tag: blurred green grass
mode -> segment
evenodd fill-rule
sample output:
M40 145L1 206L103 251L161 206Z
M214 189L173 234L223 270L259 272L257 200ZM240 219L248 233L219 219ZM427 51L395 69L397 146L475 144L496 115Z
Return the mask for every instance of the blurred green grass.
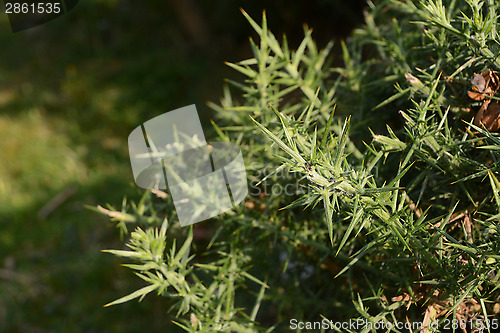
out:
M283 0L270 4L262 0L250 3L229 1L192 1L199 13L201 29L189 31L189 23L181 20L183 9L173 6L174 1L156 1L152 2L83 0L68 14L44 25L15 34L11 33L6 15L0 15L0 43L2 51L0 64L0 332L122 332L175 330L167 313L168 301L151 296L141 303L131 303L104 309L102 305L138 288L139 281L120 268L116 259L101 253L100 249L121 247L118 234L108 220L83 207L109 203L119 206L124 196L137 198L141 193L134 187L126 146L128 133L139 124L157 115L188 104L196 104L203 122L209 124L210 112L204 102L219 99L223 77L235 75L224 68L223 60L236 61L249 56L248 35L252 32L238 10L241 5L256 18L265 7L276 31L292 31L291 41L300 40L303 21L323 29L323 35L316 36L319 41L347 34L359 17L347 17L341 22L333 18L346 14L336 12L334 8L345 8L355 14L358 4L342 7L341 1L318 1L309 5L286 5ZM58 196L63 198L60 203L51 207L49 203Z

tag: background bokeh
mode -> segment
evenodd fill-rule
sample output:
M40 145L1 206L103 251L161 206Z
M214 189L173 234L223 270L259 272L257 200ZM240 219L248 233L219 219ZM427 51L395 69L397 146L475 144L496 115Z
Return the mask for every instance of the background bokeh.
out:
M208 137L212 114L205 102L218 100L226 77L243 79L224 65L224 61L239 61L252 55L247 37L255 35L238 8L243 7L257 22L265 8L271 30L279 37L285 32L292 47L296 47L303 36L303 23L315 29L313 35L321 48L329 41L346 37L354 26L361 23L364 1L319 0L293 2L282 0L271 1L197 0L181 1L81 0L75 9L60 18L38 27L13 34L2 2L0 20L0 332L174 332L165 299L150 295L142 303L132 302L109 308L101 306L140 287L142 282L120 266L120 260L99 250L122 246L119 234L109 220L84 207L107 203L120 208L124 196L136 199L141 193L134 185L127 153L127 135L137 125L159 114L190 104L196 104Z

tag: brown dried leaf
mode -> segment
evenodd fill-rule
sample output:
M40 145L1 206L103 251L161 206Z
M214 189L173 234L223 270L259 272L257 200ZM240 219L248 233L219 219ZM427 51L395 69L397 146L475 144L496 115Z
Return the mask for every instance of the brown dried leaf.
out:
M479 119L480 124L484 125L489 131L497 131L500 127L500 118L499 120L500 112L500 105L496 102L492 103L490 103L487 109L483 113ZM477 117L481 115L479 111Z
M468 96L472 99L473 99L477 101L481 101L485 99L485 95L481 93L472 91L467 91Z
M493 95L499 88L500 86L500 81L495 71L487 70L481 74L484 76L487 75L486 83L487 87L485 88L486 92L488 88L490 88Z
M437 313L439 310L439 306L436 304L430 304L426 309L422 323L422 328L419 333L429 333L433 330L430 329L430 324L438 318Z
M481 120L483 117L486 111L491 100L490 101L489 99L484 101L481 107L474 118L474 125L479 126L481 126Z
M151 189L151 193L155 194L158 198L165 199L168 197L167 193L158 189Z
M500 82L496 72L488 69L484 71L480 74L474 74L471 82L473 91L467 91L469 97L477 101L481 101L488 97L493 95L500 87Z
M396 302L404 301L406 302L411 300L411 296L407 293L406 292L401 295L394 297L391 298L391 301Z
M422 85L421 81L417 78L411 74L409 73L405 73L405 78L411 83L409 84L416 85Z
M466 232L468 242L471 244L473 243L472 232L472 219L469 212L467 211L466 210L465 215L463 222L464 228Z

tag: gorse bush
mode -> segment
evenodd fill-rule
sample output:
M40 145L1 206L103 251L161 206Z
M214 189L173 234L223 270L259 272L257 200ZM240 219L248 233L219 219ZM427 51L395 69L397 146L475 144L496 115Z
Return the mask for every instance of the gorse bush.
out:
M107 251L135 262L126 265L147 283L144 288L109 304L117 304L152 293L167 296L180 327L193 332L235 331L239 332L300 330L298 322L325 322L333 324L322 330L358 332L376 331L375 323L396 332L409 331L408 324L413 331L436 332L449 329L464 332L494 331L499 325L500 301L500 184L498 119L497 98L500 45L497 31L498 5L493 1L391 1L368 2L364 26L354 31L351 38L341 45L344 65L333 69L328 62L332 43L319 50L307 26L302 43L292 51L285 37L277 39L267 28L265 14L260 24L243 12L261 40L250 42L254 57L228 65L246 77L240 82L229 81L220 104L208 103L217 112L213 127L218 139L239 144L247 164L251 193L244 204L207 222L180 229L169 194L158 190L146 191L139 203L124 202L121 210L99 208L114 219L128 239L128 249ZM339 326L358 319L359 326Z

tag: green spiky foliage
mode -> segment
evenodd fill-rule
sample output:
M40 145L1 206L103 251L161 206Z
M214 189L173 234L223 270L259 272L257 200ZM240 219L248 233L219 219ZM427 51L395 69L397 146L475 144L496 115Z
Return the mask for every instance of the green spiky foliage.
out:
M295 330L289 320L345 322L359 319L365 325L356 329L333 327L335 331L364 332L377 331L368 323L382 323L396 332L409 331L400 325L413 322L412 331L435 332L463 329L449 324L453 320L469 330L494 331L500 309L500 228L499 135L471 122L480 104L466 96L473 73L499 69L498 6L494 1L451 1L429 0L421 1L369 1L364 26L341 44L344 66L332 68L328 62L331 43L319 50L306 26L302 43L293 51L285 38L277 38L268 30L265 14L260 24L243 12L261 40L250 42L254 57L227 65L244 75L243 81L229 81L220 104L208 103L217 112L213 130L219 140L235 142L241 146L248 170L250 194L244 204L208 222L180 229L168 194L159 191L147 192L139 204L124 204L121 211L100 209L117 221L126 235L130 224L139 224L125 251L108 251L140 262L127 265L148 284L144 288L110 304L120 303L155 291L171 300L182 328L194 332ZM180 250L176 250L175 237L187 238ZM206 241L192 242L197 232L206 235Z

